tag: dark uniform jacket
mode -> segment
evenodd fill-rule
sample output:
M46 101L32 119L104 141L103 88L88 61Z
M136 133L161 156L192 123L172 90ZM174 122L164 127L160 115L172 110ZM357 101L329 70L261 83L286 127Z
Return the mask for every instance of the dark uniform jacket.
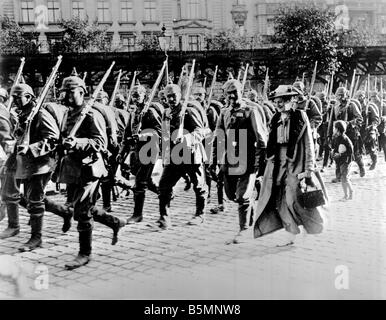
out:
M58 182L67 183L82 183L81 175L83 167L97 157L107 152L108 140L106 132L106 124L105 120L100 112L94 109L90 109L75 136L78 140L78 142L74 148L68 151L66 156L63 157L60 169ZM85 104L80 109L69 109L67 120L64 130L63 136L66 137L70 134L71 130L77 121ZM100 171L106 171L103 162L98 162Z
M264 160L263 152L267 146L268 132L265 118L263 110L253 106L249 106L243 101L237 108L227 108L222 111L217 124L216 133L216 140L213 145L213 163L219 162L221 165L221 170L226 174L231 167L234 174L238 173L240 175L257 172ZM231 163L230 158L230 149L232 145L238 154L239 161L236 163ZM244 129L247 135L244 144L240 136L240 129Z
M11 113L8 111L6 106L0 103L0 149L1 147L0 154L0 166L4 164L7 158L7 155L12 151L11 149L13 145L14 139L13 135L12 135L14 127L14 123L12 119Z
M16 143L16 147L12 158L16 157L17 161L16 176L15 174L16 179L26 179L34 175L46 174L46 173L55 171L56 162L54 152L59 141L60 135L60 129L57 120L43 105L32 121L29 139L29 147L26 155L16 155L17 151L17 146L22 144L23 137L26 129L26 121L35 103L36 102L32 102L23 109L19 115L18 124L15 130ZM63 107L52 103L49 104L54 108L61 108Z
M184 140L182 146L179 142L178 147L182 147L186 154L191 154L188 164L201 164L207 160L205 149L203 145L203 140L206 136L207 132L207 127L203 120L202 113L194 106L189 103L186 109L183 123L184 135ZM177 134L180 124L180 115L182 104L181 102L179 105L172 109L170 108L166 109L163 115L162 122L162 126L163 160L164 164L169 164L174 162L170 155L173 154L173 149L178 146L173 141Z
M328 131L328 136L330 139L333 135L333 126L334 122L338 120L344 120L347 124L347 132L346 130L347 135L352 141L358 139L359 129L363 123L363 119L361 114L357 106L353 102L348 105L348 100L340 104L336 102L331 109L330 114L330 121Z
M320 127L319 126L322 122L322 115L317 105L314 100L303 97L304 98L300 99L297 105L297 109L305 111L307 115L312 129L316 128Z

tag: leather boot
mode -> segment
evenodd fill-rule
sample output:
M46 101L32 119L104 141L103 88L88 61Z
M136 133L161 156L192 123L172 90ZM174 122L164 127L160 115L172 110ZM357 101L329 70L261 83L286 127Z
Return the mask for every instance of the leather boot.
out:
M45 210L49 212L51 212L63 218L64 222L63 223L62 229L63 233L66 233L71 227L71 222L73 215L73 208L67 205L61 205L56 203L48 198L44 198L45 206Z
M239 220L240 230L244 230L248 228L249 223L248 222L248 213L249 203L242 203L244 204L239 204L238 209L239 216Z
M112 211L111 204L111 186L109 182L105 182L101 184L101 189L102 197L103 207L105 211L110 212Z
M371 156L372 163L369 169L370 170L374 170L376 166L377 162L377 155L376 153L372 153Z
M90 260L91 251L92 235L92 230L86 230L84 231L79 231L79 244L80 248L79 252L77 256L73 261L69 262L64 266L68 270L72 270L80 267L87 264Z
M108 214L103 210L95 208L92 213L93 215L94 221L98 222L104 225L109 227L113 230L112 245L115 245L118 241L118 233L120 229L126 225L126 220L118 218L109 214Z
M31 215L30 222L31 220L31 237L28 242L19 248L19 251L22 252L31 251L39 247L41 247L42 243L42 234L43 216L39 216Z
M15 236L20 233L19 216L19 206L16 204L6 204L6 209L8 217L8 226L0 235L0 239L4 239L9 238Z
M2 202L0 205L0 221L1 221L5 218L6 214L6 204Z
M145 193L144 191L140 191L140 192L135 191L134 194L134 201L135 203L134 208L134 212L132 216L127 220L127 224L132 224L140 222L143 220L143 210L145 198Z

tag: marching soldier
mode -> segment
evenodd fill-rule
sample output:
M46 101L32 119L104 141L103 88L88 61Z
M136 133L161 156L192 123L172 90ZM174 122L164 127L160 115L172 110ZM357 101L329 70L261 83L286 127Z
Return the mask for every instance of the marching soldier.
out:
M118 158L125 159L129 152L130 169L135 178L135 184L133 189L134 197L134 211L132 215L127 221L129 225L143 221L143 210L145 198L145 193L147 189L158 194L158 189L152 179L153 170L160 151L159 143L161 138L161 127L163 108L161 104L157 103L152 103L146 113L142 117L141 114L145 105L145 101L146 89L141 85L136 85L133 89L132 98L136 107L135 111L125 130L123 142L123 148ZM141 159L141 150L143 146L148 145L150 142L153 156L148 162ZM137 135L136 130L140 124L141 130Z
M311 97L306 98L305 91L305 87L302 81L296 81L293 85L294 89L299 92L297 104L297 108L306 112L307 115L310 122L311 128L314 133L313 135L315 139L315 134L316 130L322 122L322 115L317 105Z
M239 231L234 238L228 243L240 243L244 241L247 234L246 230L251 223L248 219L248 214L253 187L255 186L256 175L261 175L264 164L265 151L268 135L264 113L262 109L252 107L247 105L242 98L241 87L241 83L237 80L233 79L227 81L223 87L227 100L226 108L221 114L216 127L216 140L213 145L213 165L221 163L221 170L224 174L225 191L229 199L238 203L239 225ZM231 158L238 154L238 162ZM218 157L222 153L221 159Z
M256 90L251 90L248 94L248 99L255 103L261 108L263 109L267 123L268 125L273 116L273 113L269 107L264 103L263 98L261 94L259 95Z
M328 102L326 98L326 94L323 92L319 92L317 95L321 102L322 123L321 124L318 128L319 142L320 147L319 152L319 157L323 157L322 173L324 170L328 165L328 161L330 158L330 151L331 151L329 146L327 137L328 127L328 118L330 113L331 107L328 108Z
M59 141L60 135L60 128L58 123L58 119L54 116L54 111L49 111L49 109L61 109L62 114L65 112L63 107L52 103L42 106L33 120L29 134L29 145L23 145L22 142L24 135L28 134L26 121L36 104L35 96L31 87L25 84L18 84L13 87L11 91L17 110L19 117L17 126L15 130L15 136L17 140L17 147L9 160L16 164L16 171L13 178L10 178L9 185L13 190L12 195L14 197L13 201L7 200L7 209L12 208L13 220L18 214L18 206L20 199L18 188L20 182L24 184L25 198L27 206L27 210L30 215L31 233L31 237L26 244L19 248L19 251L31 251L42 245L42 236L43 218L46 207L45 198L45 189L56 166L56 161L54 152ZM61 214L67 224L71 217L70 213L68 210L65 214Z
M9 168L12 162L7 160L12 153L15 141L13 135L14 126L15 122L4 103L8 100L8 92L4 88L0 88L0 160L1 182L1 196L0 217L0 221L2 221L8 211L8 226L0 235L0 239L8 238L8 237L13 236L19 233L18 215L15 208L18 208L17 201L19 200L19 196L16 197L15 204L13 207L10 199L7 199L7 192L9 195L14 194L18 195L19 191L16 185L9 185L9 183L15 181L14 176L14 171ZM14 187L12 191L12 186Z
M362 138L367 152L371 156L372 163L369 170L374 170L376 166L377 160L378 155L377 154L378 145L377 140L378 132L377 128L380 123L378 108L376 104L372 102L369 102L366 104L364 91L357 91L357 98L360 103L361 107L361 111L363 122L360 132Z
M90 257L92 249L92 240L93 220L101 223L113 229L113 246L118 240L118 235L119 229L125 225L125 221L108 214L103 210L96 208L100 178L107 175L107 172L102 159L102 153L106 152L108 147L108 143L106 123L104 117L97 109L91 108L76 133L75 138L69 138L70 131L76 123L86 105L84 96L87 91L83 80L75 76L71 76L64 79L60 90L65 92L65 96L63 101L69 109L68 116L63 135L64 135L63 148L68 152L62 159L58 177L60 183L66 183L73 192L74 219L78 221L79 243L80 249L77 257L71 262L67 263L65 267L71 270L86 264L90 261Z
M363 118L360 111L356 105L352 102L349 103L348 96L348 91L343 87L339 87L336 92L336 102L332 108L330 114L329 124L328 129L328 137L329 141L333 143L333 125L334 121L339 120L344 120L347 124L347 135L353 144L354 148L354 152L355 160L359 167L360 171L360 175L362 178L365 174L365 169L362 156L364 152L361 143L360 128L363 122ZM338 166L336 169L336 177L332 181L333 183L340 182L340 174Z
M171 227L170 210L170 203L174 186L183 175L187 173L191 180L196 197L196 212L188 224L195 225L203 223L205 211L207 189L206 188L204 163L206 160L206 154L202 142L205 137L205 126L202 121L202 117L197 109L188 103L183 121L184 134L182 138L176 137L180 124L181 111L182 107L181 98L181 91L180 87L174 84L169 84L164 89L169 108L165 110L162 122L163 144L167 145L163 153L163 160L164 166L159 185L159 202L160 218L157 222L160 228L165 229ZM182 152L183 158L179 157Z

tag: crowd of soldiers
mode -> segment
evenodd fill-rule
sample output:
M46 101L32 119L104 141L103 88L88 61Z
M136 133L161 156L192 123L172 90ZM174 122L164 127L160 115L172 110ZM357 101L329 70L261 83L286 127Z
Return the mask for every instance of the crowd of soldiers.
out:
M316 187L311 173L322 171L336 159L334 123L340 120L344 122L347 135L353 146L353 154L362 178L365 174L364 154L370 155L371 161L370 171L376 168L378 151L382 149L386 157L385 106L378 93L358 91L353 98L345 87L338 87L334 96L325 91L308 94L302 81L297 81L291 85L281 85L266 97L252 89L244 91L245 83L231 78L222 85L223 95L216 100L212 99L212 91L193 81L194 62L185 82L169 83L160 90L159 85L164 75L164 67L150 93L140 84L133 83L129 94L114 92L110 100L103 88L103 79L89 98L85 81L75 73L63 79L59 98L54 102L45 101L45 92L51 85L48 81L39 97L28 84L17 82L8 90L0 89L1 199L0 220L8 216L8 226L0 234L0 240L15 236L20 232L19 206L25 207L30 215L31 238L18 249L23 252L34 250L42 245L43 218L46 210L63 218L62 232L67 232L75 219L79 236L79 254L65 265L67 269L77 268L89 262L92 249L92 233L94 221L112 228L112 246L118 241L119 230L126 225L140 223L144 218L145 193L148 189L159 197L159 219L154 223L160 230L172 227L171 203L174 197L173 188L182 177L187 182L186 191L192 184L196 199L195 212L187 224L196 225L205 223L206 210L215 215L224 212L224 191L229 200L238 203L239 231L228 243L239 244L252 236L248 231L252 225L255 238L282 228L291 236L283 245L291 244L301 225L310 233L320 233L323 228L323 220L317 208L305 208L299 205L297 198L303 184ZM117 218L111 212L117 186L131 189L134 196L134 208L131 216L126 219ZM45 195L49 180L66 185L66 204L58 204ZM210 210L206 208L213 181L216 183L218 204ZM157 186L152 177L156 162L162 160L162 174ZM334 183L342 180L341 167L337 165ZM353 199L352 191L345 195L346 200ZM131 187L128 181L132 175L135 182ZM102 206L96 205L101 192Z

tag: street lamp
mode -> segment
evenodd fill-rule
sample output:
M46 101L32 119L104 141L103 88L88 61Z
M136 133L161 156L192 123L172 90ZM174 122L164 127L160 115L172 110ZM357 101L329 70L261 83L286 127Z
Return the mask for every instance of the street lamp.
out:
M165 54L166 59L168 59L168 57L167 52L170 46L171 40L171 36L166 36L166 28L164 24L163 23L162 31L162 35L159 37L158 38L161 50L163 50ZM168 66L168 62L166 65L166 82L168 85L169 81L169 77Z

